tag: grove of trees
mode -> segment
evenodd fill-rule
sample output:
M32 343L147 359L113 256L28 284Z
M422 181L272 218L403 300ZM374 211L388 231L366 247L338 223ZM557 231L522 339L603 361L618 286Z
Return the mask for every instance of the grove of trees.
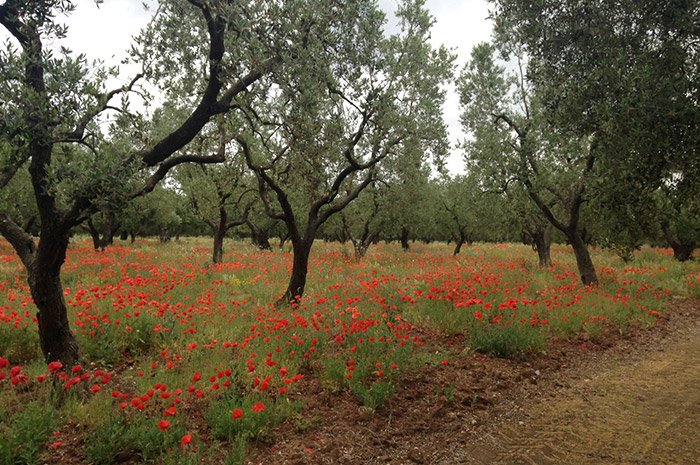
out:
M22 260L37 312L41 348L47 362L60 361L67 366L81 363L81 352L68 322L60 271L73 233L89 233L97 250L117 240L152 234L165 241L181 233L213 236L212 263L225 261L225 236L249 237L260 249L275 253L269 239L290 240L294 259L289 282L277 305L285 305L303 297L310 253L317 238L349 242L358 261L379 241L397 241L408 251L413 240L453 242L456 257L474 241L524 241L536 250L540 267L550 267L552 240L571 245L583 285L597 286L598 276L589 247L613 247L626 261L644 243L671 247L677 260L689 260L700 243L700 64L700 4L696 1L657 1L491 0L495 30L492 42L476 45L468 62L458 64L451 50L430 44L434 21L422 0L400 0L395 14L398 26L390 32L385 13L371 0L320 0L260 1L180 0L160 2L148 26L135 39L128 60L142 71L128 77L60 46L68 31L60 19L76 7L70 0L0 2L0 22L7 34L0 55L0 232ZM450 148L442 109L448 84L459 90L463 142ZM464 175L445 171L443 161L452 148L463 154ZM125 85L108 90L109 78L118 76Z

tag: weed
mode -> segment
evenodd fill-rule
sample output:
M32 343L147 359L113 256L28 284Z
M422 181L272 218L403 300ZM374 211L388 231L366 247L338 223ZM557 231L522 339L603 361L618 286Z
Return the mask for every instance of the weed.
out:
M506 357L523 356L528 352L542 351L546 344L546 336L536 328L528 323L512 322L505 324L477 324L470 327L469 338L472 348L480 352L494 355L498 357Z
M362 383L355 383L352 388L352 392L360 399L365 407L374 410L383 405L394 393L394 387L391 382L383 381L377 381L368 386Z
M27 325L13 326L0 320L0 355L4 355L12 364L25 364L40 359L39 349L38 329L33 325Z
M122 455L139 457L146 461L152 461L168 450L177 447L180 439L184 433L184 429L180 426L176 425L163 429L157 426L153 420L148 420L142 417L134 418L128 418L122 415L114 415L105 419L94 427L92 434L88 437L85 451L88 458L95 464L112 464L117 456Z
M0 420L0 465L31 465L39 462L38 454L40 450L40 444L47 441L57 422L55 411L50 405L43 404L37 401L32 401L17 410L7 418L6 415L10 412L3 412L5 420Z

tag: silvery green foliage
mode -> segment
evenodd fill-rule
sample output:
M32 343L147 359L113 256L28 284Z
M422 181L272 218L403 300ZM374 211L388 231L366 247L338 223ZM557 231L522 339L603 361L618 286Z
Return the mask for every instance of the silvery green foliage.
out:
M271 180L284 189L297 217L317 207L312 216L326 217L346 204L345 199L356 196L355 189L391 164L408 164L414 157L442 156L446 151L446 133L441 110L444 94L442 86L451 75L453 57L445 48L432 48L427 41L433 21L420 1L401 2L398 12L402 31L392 36L384 32L385 16L373 2L361 1L341 2L323 1L316 2L284 2L296 12L297 24L293 29L299 48L278 50L285 63L260 81L265 85L240 100L240 112L233 112L248 127L243 135L251 147L251 165L262 169ZM284 215L272 187L267 186L270 209ZM297 225L302 232L307 226L303 220Z

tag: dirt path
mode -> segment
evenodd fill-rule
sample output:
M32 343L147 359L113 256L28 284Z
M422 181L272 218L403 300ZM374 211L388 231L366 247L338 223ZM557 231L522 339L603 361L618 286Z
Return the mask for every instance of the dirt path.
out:
M312 380L307 387L308 413L300 422L287 422L281 425L270 442L257 444L249 464L280 465L585 465L700 465L700 299L674 299L666 316L652 329L635 328L623 337L613 331L594 342L582 339L551 344L547 352L523 361L486 357L467 351L450 358L448 368L425 366L399 388L388 404L372 413L358 407L357 399L349 393L332 393Z
M516 416L483 433L452 451L451 457L444 456L440 463L490 464L700 464L700 323L694 317L689 324L659 341L581 372L579 377L566 386L527 406Z

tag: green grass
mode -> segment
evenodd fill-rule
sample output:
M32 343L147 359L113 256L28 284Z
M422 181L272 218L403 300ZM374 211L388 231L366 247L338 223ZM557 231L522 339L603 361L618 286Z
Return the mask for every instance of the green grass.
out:
M406 253L397 245L372 246L363 260L357 261L346 245L317 243L312 253L305 299L290 310L272 305L286 287L291 257L279 252L261 252L246 243L226 240L225 264L209 264L210 239L191 238L165 245L146 240L94 254L88 243L76 243L63 271L70 322L81 345L87 367L118 371L102 391L86 396L68 396L62 407L50 407L48 383L37 389L34 378L47 370L38 348L38 337L25 287L21 269L7 262L0 271L9 299L4 315L17 315L0 321L0 356L24 367L29 387L13 387L7 379L0 384L0 456L3 463L40 463L52 430L67 418L91 428L85 439L84 453L92 463L111 463L119 453L133 453L139 460L171 463L181 437L191 432L194 442L182 451L182 463L197 463L196 450L211 463L244 463L248 441L269 438L276 425L290 420L304 428L304 418L315 418L313 412L302 412L305 380L286 384L293 377L315 378L330 393L352 393L356 403L372 411L385 405L410 375L429 363L439 367L448 356L432 344L429 350L420 344L436 332L441 336L463 335L470 350L518 359L547 350L547 342L553 338L596 340L610 326L623 333L633 327L653 325L667 303L667 292L681 296L700 296L700 266L697 261L678 263L665 251L643 248L628 264L606 249L591 250L602 282L595 290L580 286L570 247L554 245L552 269L538 269L536 256L530 247L515 245L472 244L455 260L446 244L415 245ZM183 391L177 413L197 408L204 418L196 422L186 415L174 417L165 432L156 427L172 401L154 397L139 414L133 407L117 408L122 399L111 398L110 391L127 394L126 402L153 389L158 384ZM215 391L207 378L230 368L232 373L218 380L222 387ZM186 390L191 386L203 392L201 400ZM270 377L270 388L263 392L258 383ZM27 409L7 409L21 400ZM239 408L244 414L238 420L231 415ZM202 374L201 382L192 380L196 371ZM266 410L252 410L260 402Z

